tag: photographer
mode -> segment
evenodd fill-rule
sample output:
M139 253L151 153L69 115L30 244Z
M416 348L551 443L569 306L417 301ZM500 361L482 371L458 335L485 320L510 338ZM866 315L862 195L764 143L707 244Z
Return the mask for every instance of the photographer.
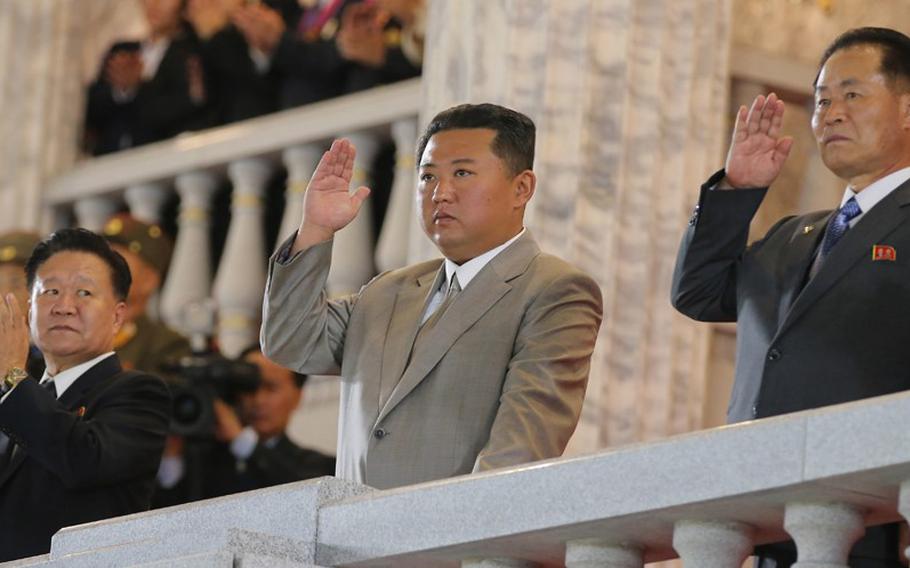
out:
M296 445L285 433L293 412L299 406L306 377L279 366L263 356L256 345L246 350L240 358L257 366L260 376L260 384L253 392L238 394L238 410L217 397L213 402L215 422L214 444L174 437L166 450L158 476L158 491L153 501L154 508L245 491L327 475L335 475L335 458ZM201 481L200 490L193 490L196 481ZM189 450L200 448L204 450L196 454Z

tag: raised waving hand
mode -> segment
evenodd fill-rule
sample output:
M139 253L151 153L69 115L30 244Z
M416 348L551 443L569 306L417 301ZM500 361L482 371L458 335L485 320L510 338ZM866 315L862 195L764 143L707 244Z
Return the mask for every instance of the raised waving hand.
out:
M761 95L757 96L748 110L742 105L738 111L732 140L726 162L726 176L721 183L721 188L747 188L768 187L780 173L784 163L792 147L793 138L780 136L784 104L773 92L767 96Z
M297 237L292 249L292 253L329 239L338 231L350 223L356 216L370 192L369 188L362 186L351 194L350 188L356 151L352 143L346 139L334 140L330 149L324 153L308 185L305 195L301 222Z

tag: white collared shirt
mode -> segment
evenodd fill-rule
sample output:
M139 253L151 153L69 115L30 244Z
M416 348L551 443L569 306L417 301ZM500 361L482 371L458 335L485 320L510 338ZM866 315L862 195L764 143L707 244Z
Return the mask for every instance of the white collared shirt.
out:
M861 210L861 213L852 219L849 223L850 228L854 227L857 222L873 207L898 187L910 178L910 166L894 172L874 182L858 193L855 192L848 186L845 190L840 206L841 207L854 196Z
M166 52L172 40L166 38L161 38L157 40L147 40L142 42L140 52L143 65L142 72L142 78L147 81L152 79L156 74Z
M431 300L420 322L425 322L433 313L445 298L445 294L453 274L457 275L459 285L463 291L474 278L491 260L521 237L527 230L523 228L518 234L504 243L478 256L459 265L447 258L444 262L446 278Z
M97 357L51 376L46 370L40 382L43 386L47 380L54 380L58 400L69 387L88 370L98 363L115 353L111 351Z

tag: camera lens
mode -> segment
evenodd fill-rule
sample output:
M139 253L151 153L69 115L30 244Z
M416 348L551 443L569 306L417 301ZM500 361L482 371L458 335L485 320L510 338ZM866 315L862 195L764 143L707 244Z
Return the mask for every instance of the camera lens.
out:
M202 405L199 397L190 392L184 392L175 396L173 402L173 419L177 424L186 425L191 425L198 421L203 411Z

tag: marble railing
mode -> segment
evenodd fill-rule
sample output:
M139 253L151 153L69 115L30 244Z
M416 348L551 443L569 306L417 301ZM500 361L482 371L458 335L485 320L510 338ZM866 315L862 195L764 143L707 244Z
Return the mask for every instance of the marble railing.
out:
M372 275L374 266L381 270L404 265L414 182L414 150L421 95L420 79L416 79L209 130L83 162L51 184L44 201L60 227L74 212L77 225L99 231L109 216L125 204L134 216L158 223L165 203L175 190L180 199L177 240L168 278L161 295L161 315L171 326L188 334L200 325L197 308L213 297L218 315L218 336L222 350L230 357L256 339L265 274L265 238L262 197L276 167L287 169L286 207L278 239L284 240L298 225L304 190L318 160L332 138L346 136L358 147L354 184L368 183L369 169L383 140L392 137L398 153L388 211L378 242L373 242L369 199L357 220L336 235L332 272L329 277L329 290L338 293L356 290ZM224 249L213 283L210 253L211 199L217 187L226 181L232 185L231 220Z
M645 444L384 491L329 477L64 529L54 536L50 554L24 561L20 565L75 567L90 566L251 566L494 567L543 566L638 568L649 562L681 557L686 568L739 568L755 545L792 537L800 548L797 568L847 568L846 552L867 526L894 521L910 514L910 392L694 433Z

